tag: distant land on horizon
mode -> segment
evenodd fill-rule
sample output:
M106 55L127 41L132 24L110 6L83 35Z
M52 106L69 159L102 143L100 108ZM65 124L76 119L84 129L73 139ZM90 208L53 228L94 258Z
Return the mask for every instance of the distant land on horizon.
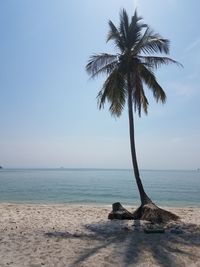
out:
M44 170L74 170L81 171L94 170L105 171L103 170L110 171L114 170L125 171L131 171L134 169L130 168L103 168L96 167L98 168L92 167L93 168L87 167L4 167L0 166L0 169L7 170ZM140 168L140 171L200 171L200 168L192 169L160 169Z

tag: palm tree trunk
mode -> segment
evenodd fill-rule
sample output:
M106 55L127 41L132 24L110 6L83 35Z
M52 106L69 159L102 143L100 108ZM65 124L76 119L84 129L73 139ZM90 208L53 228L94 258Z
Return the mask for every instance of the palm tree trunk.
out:
M130 141L131 149L132 161L135 177L139 192L141 201L141 204L144 205L148 203L152 203L151 199L148 197L144 190L144 188L141 181L139 171L136 154L135 144L134 129L134 122L133 109L132 96L130 83L129 81L128 96L128 105L129 123Z

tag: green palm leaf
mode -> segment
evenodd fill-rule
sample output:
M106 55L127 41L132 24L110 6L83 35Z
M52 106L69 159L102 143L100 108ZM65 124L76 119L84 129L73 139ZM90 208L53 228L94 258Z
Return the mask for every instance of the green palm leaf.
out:
M98 94L97 98L98 100L98 105L100 109L104 107L106 100L110 103L110 107L109 109L112 115L119 117L121 114L125 105L126 99L126 91L124 81L124 77L123 77L118 69L115 69L109 76L104 83L103 87Z
M160 101L163 103L167 102L166 101L166 95L164 91L160 85L159 85L153 72L149 69L143 65L140 65L139 72L140 70L140 75L142 79L149 89L152 91L153 95L157 102Z
M117 63L118 56L105 53L101 53L103 54L96 54L91 56L86 66L86 70L90 76L94 77L100 73L104 73L105 71L108 75L112 70L113 68Z

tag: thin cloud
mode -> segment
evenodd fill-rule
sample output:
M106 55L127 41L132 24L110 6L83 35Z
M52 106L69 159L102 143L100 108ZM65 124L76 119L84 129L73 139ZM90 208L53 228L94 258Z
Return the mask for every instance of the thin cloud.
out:
M189 52L195 48L199 46L200 48L200 38L198 38L198 39L194 41L190 44L189 45L185 50L185 52Z

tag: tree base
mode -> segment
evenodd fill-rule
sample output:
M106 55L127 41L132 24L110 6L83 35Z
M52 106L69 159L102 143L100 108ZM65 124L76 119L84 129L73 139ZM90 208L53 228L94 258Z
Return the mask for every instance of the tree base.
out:
M174 221L179 219L179 217L175 214L166 210L160 208L153 203L151 201L150 203L143 205L140 206L133 214L133 219L138 220L145 220L149 221L153 223L165 223L172 220Z
M170 212L160 208L154 204L155 203L150 202L144 205L142 205L133 213L131 213L127 210L118 202L117 203L113 203L112 208L113 208L112 212L108 214L108 219L113 220L113 219L124 220L144 220L149 221L153 223L165 223L172 220L174 221L179 219L180 218L176 215Z

